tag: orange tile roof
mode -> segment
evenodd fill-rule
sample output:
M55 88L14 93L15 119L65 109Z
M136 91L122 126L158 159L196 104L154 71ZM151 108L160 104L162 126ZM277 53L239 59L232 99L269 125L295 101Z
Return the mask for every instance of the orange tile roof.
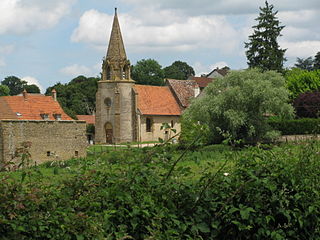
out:
M86 121L86 124L93 124L94 126L95 122L95 115L76 115L79 121L80 120Z
M135 85L134 88L135 91L138 95L138 105L137 103L138 108L143 115L181 115L181 110L177 102L169 88L170 87L164 86L155 86L139 85Z
M54 100L51 96L46 96L39 94L27 94L26 100L23 96L6 96L0 97L0 120L8 119L31 120L43 120L40 114L48 114L48 120L55 120L54 114L61 114L61 120L74 120L66 114L61 107L58 102Z
M190 100L194 98L195 96L195 89L200 87L198 85L195 80L183 80L167 79L167 83L168 85L173 91L181 105L184 108L188 107L190 103Z
M205 87L214 80L213 78L201 77L192 77L192 80L195 80L199 86L200 88L204 88Z

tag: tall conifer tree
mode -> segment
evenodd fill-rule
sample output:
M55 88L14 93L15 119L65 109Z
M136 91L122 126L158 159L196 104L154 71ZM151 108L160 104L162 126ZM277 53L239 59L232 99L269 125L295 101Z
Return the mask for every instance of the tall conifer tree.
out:
M249 42L245 43L245 48L247 48L246 55L248 60L248 64L250 68L256 67L265 70L275 70L281 73L285 59L284 55L286 49L281 49L278 44L277 39L281 35L280 33L285 26L280 26L280 22L276 16L278 12L273 10L274 6L273 5L269 5L267 1L265 3L265 7L260 7L259 17L255 19L259 23L253 27L254 31L252 35L249 36Z

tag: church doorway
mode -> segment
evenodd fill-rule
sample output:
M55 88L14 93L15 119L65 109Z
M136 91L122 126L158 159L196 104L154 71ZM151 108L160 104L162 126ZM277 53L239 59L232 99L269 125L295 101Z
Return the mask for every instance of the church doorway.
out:
M112 124L109 122L108 121L105 125L106 141L106 143L112 144L113 142L113 131Z

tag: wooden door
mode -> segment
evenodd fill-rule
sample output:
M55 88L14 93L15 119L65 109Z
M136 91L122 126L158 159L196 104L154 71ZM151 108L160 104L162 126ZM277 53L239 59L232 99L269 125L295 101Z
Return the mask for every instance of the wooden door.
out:
M111 123L106 123L105 127L106 137L106 143L111 144L113 143L113 131Z

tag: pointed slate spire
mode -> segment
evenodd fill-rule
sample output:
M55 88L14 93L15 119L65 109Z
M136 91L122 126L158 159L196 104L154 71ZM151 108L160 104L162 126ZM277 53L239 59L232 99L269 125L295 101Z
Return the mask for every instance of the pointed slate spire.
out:
M115 8L115 12L112 29L106 58L108 60L114 60L112 61L119 60L123 60L127 59L123 41L122 37L119 23L117 13L117 8Z

